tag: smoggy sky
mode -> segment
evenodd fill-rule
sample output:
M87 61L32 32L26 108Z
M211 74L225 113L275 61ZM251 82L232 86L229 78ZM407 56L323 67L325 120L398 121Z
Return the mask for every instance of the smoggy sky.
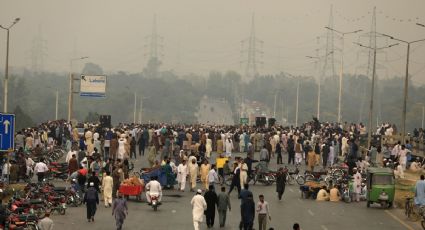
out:
M32 49L39 49L38 54L45 52L44 63L44 70L63 72L69 71L69 60L74 57L89 56L90 58L74 65L75 70L81 68L85 61L99 64L107 73L122 71L133 73L142 71L149 55L149 41L145 38L152 33L153 15L157 14L157 31L164 38L159 53L163 54L161 70L172 70L179 74L194 73L205 74L213 70L225 71L234 70L244 74L246 53L241 53L241 41L249 36L251 25L251 16L255 12L255 26L257 39L264 41L262 48L264 54L256 57L265 64L259 66L259 73L264 74L272 74L282 71L294 74L314 75L318 72L313 63L306 55L316 56L316 49L321 48L319 55L324 55L326 28L328 23L331 3L333 7L334 28L343 31L362 29L363 33L347 36L345 42L345 73L366 73L364 67L368 55L352 42L360 42L368 46L369 39L358 36L370 31L373 6L377 6L377 31L395 36L408 41L425 38L425 28L417 26L416 23L425 24L425 0L419 0L337 0L208 0L89 0L0 0L0 24L6 26L19 16L22 20L11 29L10 64L12 71L18 67L32 68L32 59L42 55L33 55ZM381 77L404 76L406 45L401 44L378 54L378 73ZM410 72L415 82L425 83L425 42L412 45ZM0 68L3 69L5 61L6 32L0 29ZM340 51L335 51L335 67L338 74L340 63ZM41 35L44 46L33 46L33 40ZM396 42L380 38L377 46L384 46ZM341 41L335 36L335 48L341 47Z

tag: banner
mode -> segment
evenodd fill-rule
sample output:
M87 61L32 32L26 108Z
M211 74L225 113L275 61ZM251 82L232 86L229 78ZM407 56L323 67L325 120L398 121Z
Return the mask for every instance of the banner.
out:
M87 97L106 97L106 76L102 75L93 76L81 75L80 86L80 96Z

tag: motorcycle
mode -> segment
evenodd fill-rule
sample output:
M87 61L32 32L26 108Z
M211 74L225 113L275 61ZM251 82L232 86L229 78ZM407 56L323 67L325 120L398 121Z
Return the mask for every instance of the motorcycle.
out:
M39 230L38 223L38 217L34 215L22 215L13 213L12 212L7 219L5 225L7 226L2 226L3 228L1 229L19 230L17 229L32 230Z
M270 172L260 172L257 170L255 170L254 173L253 178L254 184L255 186L256 182L260 182L264 184L265 185L272 185L275 181L276 183L276 172L268 171Z
M156 195L152 195L151 193L150 197L151 201L151 205L155 212L156 210L157 212L157 209L160 204L159 199L158 201L159 197L159 196L155 194Z
M57 211L60 215L65 215L67 207L66 206L66 201L64 196L59 196L59 197L48 195L47 194L46 204L47 208L51 210L51 212Z

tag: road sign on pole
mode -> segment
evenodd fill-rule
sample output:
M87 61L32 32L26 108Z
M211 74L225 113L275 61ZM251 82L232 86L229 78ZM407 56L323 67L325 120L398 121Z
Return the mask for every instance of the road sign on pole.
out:
M0 151L9 151L10 149L14 149L14 143L15 123L15 115L13 114L6 114L0 113Z

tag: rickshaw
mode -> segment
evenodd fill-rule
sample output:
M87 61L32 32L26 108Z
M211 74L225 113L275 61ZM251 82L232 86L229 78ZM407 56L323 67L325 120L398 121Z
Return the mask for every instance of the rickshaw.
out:
M367 187L367 193L366 197L367 201L367 208L373 203L379 203L383 208L388 207L388 208L392 207L394 199L395 193L395 183L394 172L389 168L369 168L367 171L367 181L366 179Z

